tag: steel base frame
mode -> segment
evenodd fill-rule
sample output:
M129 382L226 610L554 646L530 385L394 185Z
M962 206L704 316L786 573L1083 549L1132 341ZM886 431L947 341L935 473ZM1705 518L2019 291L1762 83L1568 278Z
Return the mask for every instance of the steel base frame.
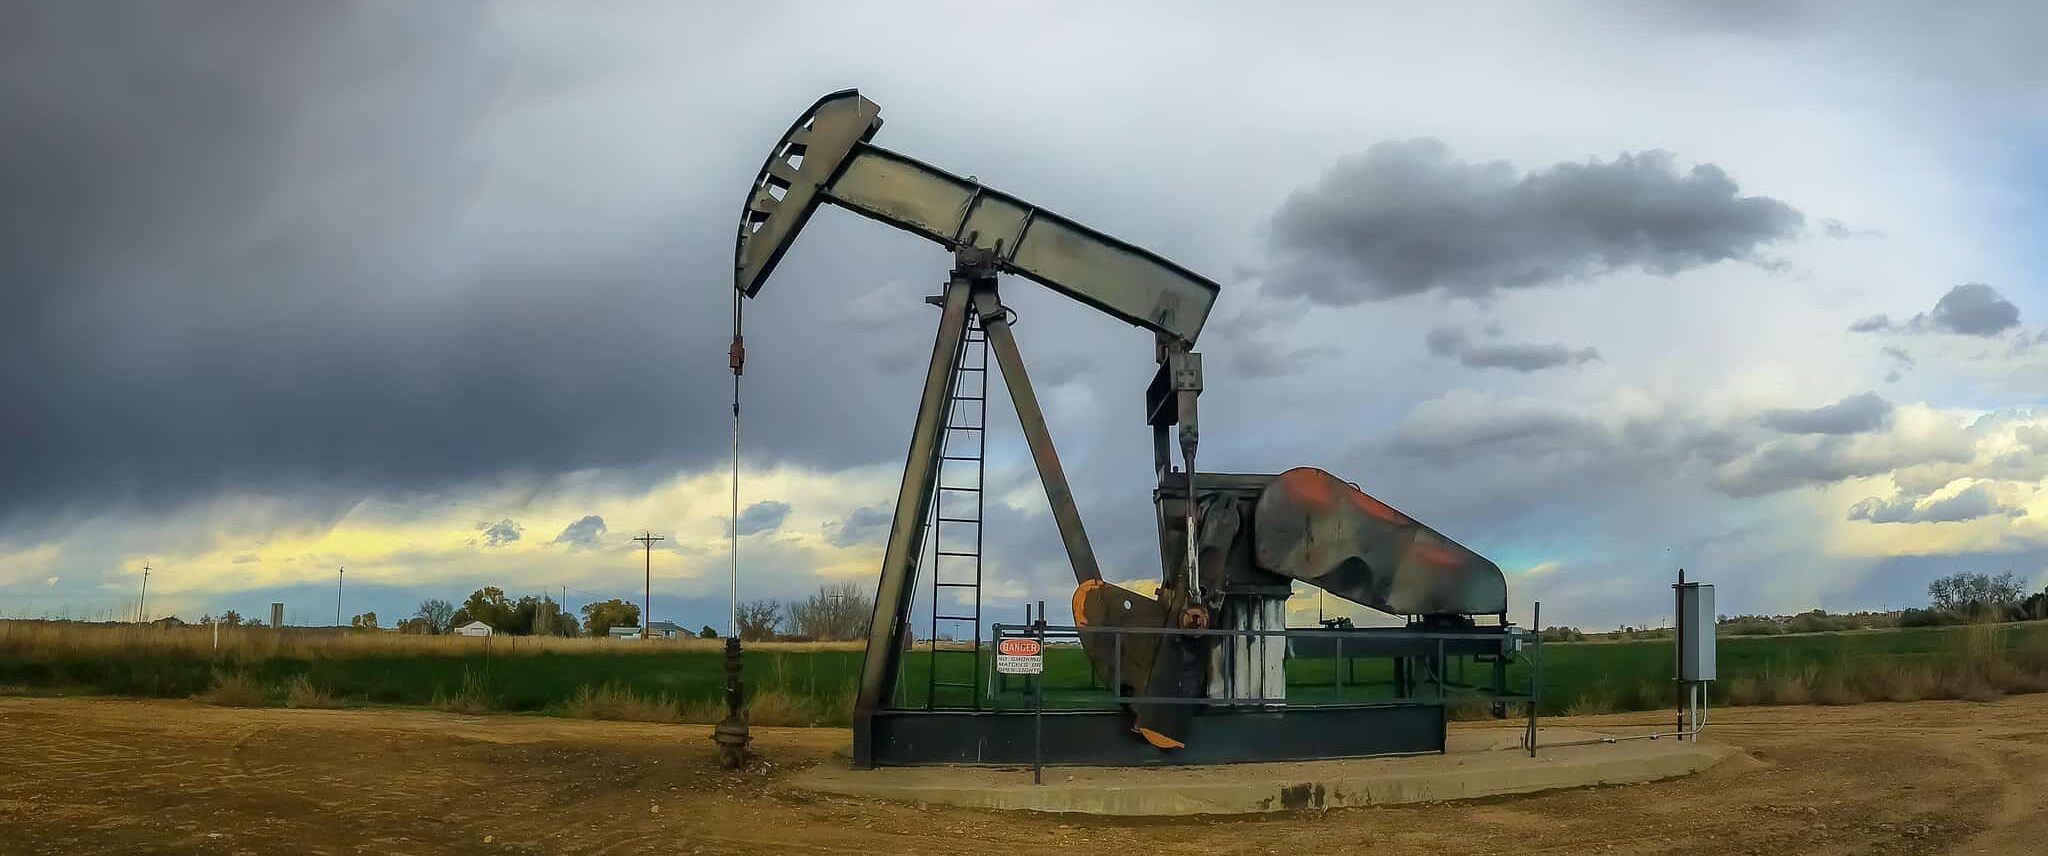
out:
M1004 712L883 710L854 722L856 766L906 766L948 764L1003 766L1077 766L1168 766L1313 760L1443 752L1446 740L1446 719L1442 705L1423 701L1386 703L1266 709L1218 708L1198 712L1185 749L1157 750L1130 732L1129 715L1117 710L1090 711Z

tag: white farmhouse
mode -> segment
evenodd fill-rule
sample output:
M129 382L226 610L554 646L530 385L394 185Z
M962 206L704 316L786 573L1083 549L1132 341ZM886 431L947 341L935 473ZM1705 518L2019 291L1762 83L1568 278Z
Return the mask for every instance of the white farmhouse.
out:
M493 627L480 620L474 620L468 623L453 628L453 634L472 637L487 637L493 635Z

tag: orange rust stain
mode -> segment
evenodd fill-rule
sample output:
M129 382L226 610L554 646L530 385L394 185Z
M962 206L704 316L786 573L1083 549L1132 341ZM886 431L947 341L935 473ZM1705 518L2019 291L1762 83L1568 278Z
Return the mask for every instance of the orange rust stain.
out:
M1151 745L1160 749L1178 749L1186 747L1184 743L1148 728L1138 727L1133 729Z
M1332 479L1319 471L1307 468L1299 468L1282 473L1276 480L1276 486L1312 514L1327 511L1334 503L1331 488Z
M1405 515L1362 491L1350 490L1350 498L1353 505L1370 516L1395 525L1411 525L1415 522Z
M1084 606L1086 599L1090 592L1105 585L1104 581L1098 578L1085 581L1078 586L1073 595L1071 603L1075 626L1086 626L1086 620Z
M1446 545L1438 543L1417 543L1411 549L1411 555L1418 560L1430 565L1442 568L1452 567L1461 564L1463 557L1455 550Z

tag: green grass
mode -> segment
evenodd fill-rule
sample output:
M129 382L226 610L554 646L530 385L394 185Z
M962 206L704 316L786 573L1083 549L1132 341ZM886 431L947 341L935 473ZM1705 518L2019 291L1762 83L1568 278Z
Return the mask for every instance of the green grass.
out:
M600 647L491 656L479 651L355 651L328 656L297 649L275 655L212 653L194 649L0 647L0 684L32 692L73 692L152 697L219 696L222 675L231 675L274 703L284 703L295 683L337 704L380 704L571 715L598 689L673 704L692 719L717 709L722 687L722 654L710 649L607 652ZM1947 675L1968 667L1988 676L1983 692L2022 692L2048 674L2048 622L2002 627L1945 627L1757 637L1723 637L1719 644L1720 681L1712 686L1715 703L1727 704L1730 685L1779 688L1741 701L1847 698L1898 697L1878 684L1885 674ZM1544 644L1543 712L1652 709L1669 704L1672 652L1670 640ZM845 724L862 659L860 650L751 650L744 655L748 695L771 698L791 724ZM1392 697L1389 662L1357 660L1339 687L1332 660L1303 660L1289 662L1290 697L1297 700L1368 700ZM1053 708L1113 705L1109 692L1093 686L1086 659L1075 646L1049 646L1046 655L1046 706ZM987 659L960 652L913 651L904 658L898 704L922 707L936 660L940 680L962 682L987 674ZM998 708L1025 709L1032 704L1026 681L1013 677L993 702ZM1484 685L1488 672L1485 664L1453 664L1449 677ZM1509 686L1517 691L1526 686L1528 667L1518 663L1510 670ZM939 687L939 701L965 705L967 692ZM1945 697L1972 692L1967 685Z

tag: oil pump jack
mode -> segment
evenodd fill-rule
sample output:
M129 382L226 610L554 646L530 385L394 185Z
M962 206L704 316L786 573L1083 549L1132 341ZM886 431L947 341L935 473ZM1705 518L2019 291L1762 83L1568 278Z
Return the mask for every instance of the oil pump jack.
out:
M1383 654L1412 669L1441 669L1445 653L1495 655L1513 645L1503 577L1497 565L1325 471L1304 466L1275 475L1199 472L1197 400L1203 388L1201 355L1192 349L1220 291L1218 284L1159 256L1008 194L870 143L882 124L878 105L850 89L819 99L777 142L749 191L738 228L734 285L738 295L754 299L812 214L826 202L937 242L953 254L951 277L935 302L941 313L885 551L855 709L855 764L1025 763L1024 742L1052 763L1170 764L1331 757L1442 750L1443 706L1408 702L1312 705L1166 704L1157 699L1282 700L1285 695L1285 607L1296 580L1410 622L1343 642L1355 654ZM969 342L991 345L1077 582L1071 603L1076 627L1150 629L1144 634L1080 633L1083 648L1098 678L1135 702L1118 711L1063 711L1032 725L1013 713L978 709L892 708L906 648L922 542L934 518L945 441ZM1026 371L998 286L1002 274L1021 276L1154 334L1157 370L1143 398L1152 435L1162 582L1155 597L1112 584L1102 574Z

